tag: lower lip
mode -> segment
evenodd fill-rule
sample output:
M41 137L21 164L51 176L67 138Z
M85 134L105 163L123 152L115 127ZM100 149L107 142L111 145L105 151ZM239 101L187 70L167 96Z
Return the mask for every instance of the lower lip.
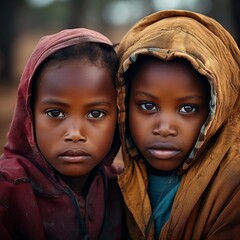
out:
M60 156L60 159L65 162L72 163L80 163L86 161L90 159L90 156Z
M154 158L163 159L169 159L174 157L181 151L175 150L166 150L152 149L148 149L148 150L152 156L156 157Z

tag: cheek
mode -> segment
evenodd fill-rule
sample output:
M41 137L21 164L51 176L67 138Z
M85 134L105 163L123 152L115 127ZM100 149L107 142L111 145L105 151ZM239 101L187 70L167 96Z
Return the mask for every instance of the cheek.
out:
M58 128L54 127L50 124L47 124L46 121L41 120L41 118L40 117L38 121L35 121L35 140L38 147L41 153L46 157L48 157L45 155L49 155L53 149L53 146L58 143L61 138L60 133L61 135L61 130Z
M186 124L184 130L183 129L183 134L185 134L184 140L188 141L189 148L192 148L195 144L198 138L200 132L201 126L202 128L203 121L199 121L195 122L195 123L191 125L192 124Z
M96 147L96 152L98 152L104 155L107 153L111 146L113 141L117 122L116 118L114 118L107 122L102 126L100 126L92 128L91 135L90 137L90 131L89 134L89 141L92 142L92 145L95 149Z
M51 134L47 135L45 131L41 131L41 128L37 128L36 131L36 143L38 147L40 152L46 157L47 156L45 156L48 151L48 147L50 149L52 148L49 146L53 141L52 137L51 139Z
M144 121L143 123L142 118L139 118L137 113L131 112L131 115L129 117L129 130L133 139L137 146L139 146L142 142L147 136L147 132L148 127L146 126L146 122L144 125Z

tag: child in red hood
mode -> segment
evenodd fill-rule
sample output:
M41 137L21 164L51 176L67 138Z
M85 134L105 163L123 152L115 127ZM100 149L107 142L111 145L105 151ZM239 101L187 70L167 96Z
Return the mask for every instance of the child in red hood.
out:
M0 233L1 239L42 239L122 239L122 199L116 183L116 177L111 172L111 164L119 148L117 125L116 89L113 83L118 66L118 59L110 40L101 34L87 29L80 29L65 30L41 39L25 67L18 89L17 105L8 136L8 142L5 146L0 163Z

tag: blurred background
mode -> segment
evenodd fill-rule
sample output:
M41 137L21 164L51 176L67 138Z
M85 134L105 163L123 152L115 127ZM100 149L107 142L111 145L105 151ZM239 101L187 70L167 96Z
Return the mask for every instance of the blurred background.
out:
M110 38L114 43L118 43L131 25L144 16L159 10L168 9L187 9L203 13L214 18L222 24L233 36L238 43L240 43L240 0L159 0L1 0L0 5L0 25L1 23L0 34L0 155L6 140L6 135L8 130L15 106L17 85L24 67L28 58L35 46L41 36L54 33L65 28L84 27L92 29L101 32Z

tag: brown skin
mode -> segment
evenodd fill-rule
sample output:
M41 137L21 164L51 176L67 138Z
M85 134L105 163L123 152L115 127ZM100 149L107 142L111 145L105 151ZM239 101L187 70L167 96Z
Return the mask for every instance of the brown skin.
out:
M86 60L70 60L60 64L51 65L44 69L38 81L34 111L36 141L40 151L47 161L63 176L65 181L77 192L81 194L82 188L91 170L105 158L112 144L117 120L116 93L112 78L111 73L107 68L98 66Z
M136 73L133 77L131 84L129 102L129 126L132 137L137 147L143 156L150 165L157 170L168 171L177 169L189 155L197 139L201 127L206 120L209 113L209 89L206 88L207 80L193 69L195 68L184 62L165 62L159 59L152 59L146 61Z

